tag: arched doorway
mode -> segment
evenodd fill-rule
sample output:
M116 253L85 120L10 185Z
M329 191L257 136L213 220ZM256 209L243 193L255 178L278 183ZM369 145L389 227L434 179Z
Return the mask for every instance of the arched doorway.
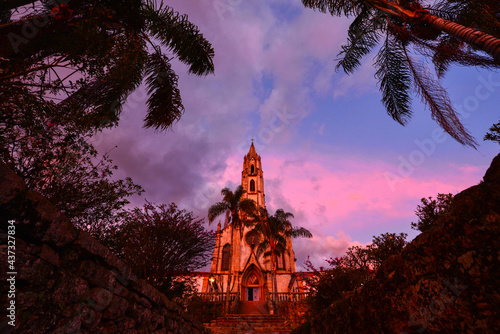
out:
M259 269L255 265L251 265L247 270L244 276L242 281L241 296L243 301L262 301L264 296L263 281L262 275Z

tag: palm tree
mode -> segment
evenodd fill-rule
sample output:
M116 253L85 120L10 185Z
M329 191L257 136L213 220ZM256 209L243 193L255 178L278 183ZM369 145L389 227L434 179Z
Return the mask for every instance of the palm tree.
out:
M234 254L234 229L240 229L240 238L242 237L243 229L243 225L248 225L250 220L246 217L253 217L256 210L256 205L253 200L246 198L242 198L245 192L246 192L240 184L233 193L233 191L226 187L221 190L221 195L224 197L222 201L214 204L209 208L208 213L209 224L211 224L218 216L225 215L225 221L224 228L230 224L232 226L231 231L230 254L230 259L232 259ZM229 296L231 279L233 275L229 273L226 291L227 296ZM230 298L226 298L227 304Z
M223 197L222 201L214 204L210 207L208 212L209 224L211 224L219 215L225 214L225 227L230 224L233 226L233 229L241 228L242 226L247 220L242 218L245 215L251 217L255 213L256 205L253 200L246 198L242 198L245 192L246 192L240 184L233 193L233 191L226 187L221 190L221 194Z
M431 57L439 77L443 76L452 61L464 66L478 66L493 68L500 66L500 26L497 15L499 7L497 0L442 0L430 7L424 8L424 0L301 0L305 6L338 16L356 17L349 28L347 45L343 45L337 68L342 68L348 75L361 65L360 59L372 51L383 36L382 45L375 59L376 74L382 94L382 101L389 115L395 120L403 125L411 118L411 98L408 92L412 86L431 111L432 117L443 129L461 144L475 147L475 140L462 125L445 90L423 65L410 55L409 48L410 44L421 55Z
M202 75L213 73L213 48L194 24L168 6L156 0L64 0L50 0L39 2L35 0L10 0L0 7L0 59L2 63L0 74L0 102L14 104L9 97L24 95L33 96L48 104L57 102L57 106L71 113L79 124L99 128L116 124L124 102L129 95L144 81L149 95L144 126L158 129L166 129L179 119L184 110L177 82L178 78L171 66L171 60L176 58L187 65L191 74ZM25 4L30 4L25 15L12 21L10 12Z
M277 209L274 215L270 215L265 208L260 208L258 215L255 218L256 223L252 231L260 233L263 237L257 248L256 254L258 258L261 255L271 258L273 286L273 292L277 293L277 280L276 276L277 266L276 260L286 248L287 242L290 238L304 237L311 238L312 234L306 229L302 227L293 227L289 219L294 217L292 213L286 212L282 209Z

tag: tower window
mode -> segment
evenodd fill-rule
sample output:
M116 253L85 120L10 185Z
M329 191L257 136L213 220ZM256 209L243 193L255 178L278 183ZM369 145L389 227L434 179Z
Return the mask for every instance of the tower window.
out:
M251 166L251 173L253 176L255 172L255 168L253 164Z
M251 192L255 192L255 182L256 181L252 180L250 182L250 190Z
M276 248L278 254L276 254L276 261L277 269L280 270L284 270L285 268L285 264L284 266L285 260L285 251L283 247L278 246L277 249Z
M222 254L222 259L221 270L223 271L225 271L229 270L230 256L230 246L231 245L227 244L223 247Z

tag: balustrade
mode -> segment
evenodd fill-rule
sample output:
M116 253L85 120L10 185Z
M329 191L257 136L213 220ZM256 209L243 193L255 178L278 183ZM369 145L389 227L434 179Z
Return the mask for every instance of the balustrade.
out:
M195 295L207 301L214 302L225 302L228 298L229 302L233 302L236 298L237 293L228 293L208 292L206 293L196 293Z
M308 297L308 293L304 292L287 292L283 293L271 293L269 294L271 299L275 302L290 301L300 301Z

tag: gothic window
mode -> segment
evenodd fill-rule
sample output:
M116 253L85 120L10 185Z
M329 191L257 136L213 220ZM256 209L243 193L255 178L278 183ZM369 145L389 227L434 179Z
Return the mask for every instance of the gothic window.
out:
M277 269L282 270L286 269L285 268L284 264L285 262L285 249L284 251L283 247L278 247L277 250L278 254L276 254L276 259Z
M245 239L248 245L249 245L252 247L254 247L258 245L260 241L260 235L258 232L254 231L251 231L246 234Z
M259 283L256 273L255 272L249 277L248 281L248 285L258 285Z
M222 254L222 259L221 270L223 271L225 271L229 270L230 256L230 246L231 245L227 244L223 247Z
M255 192L255 182L256 181L252 180L250 182L250 190L251 192Z
M251 175L254 175L255 169L253 163L251 166Z

